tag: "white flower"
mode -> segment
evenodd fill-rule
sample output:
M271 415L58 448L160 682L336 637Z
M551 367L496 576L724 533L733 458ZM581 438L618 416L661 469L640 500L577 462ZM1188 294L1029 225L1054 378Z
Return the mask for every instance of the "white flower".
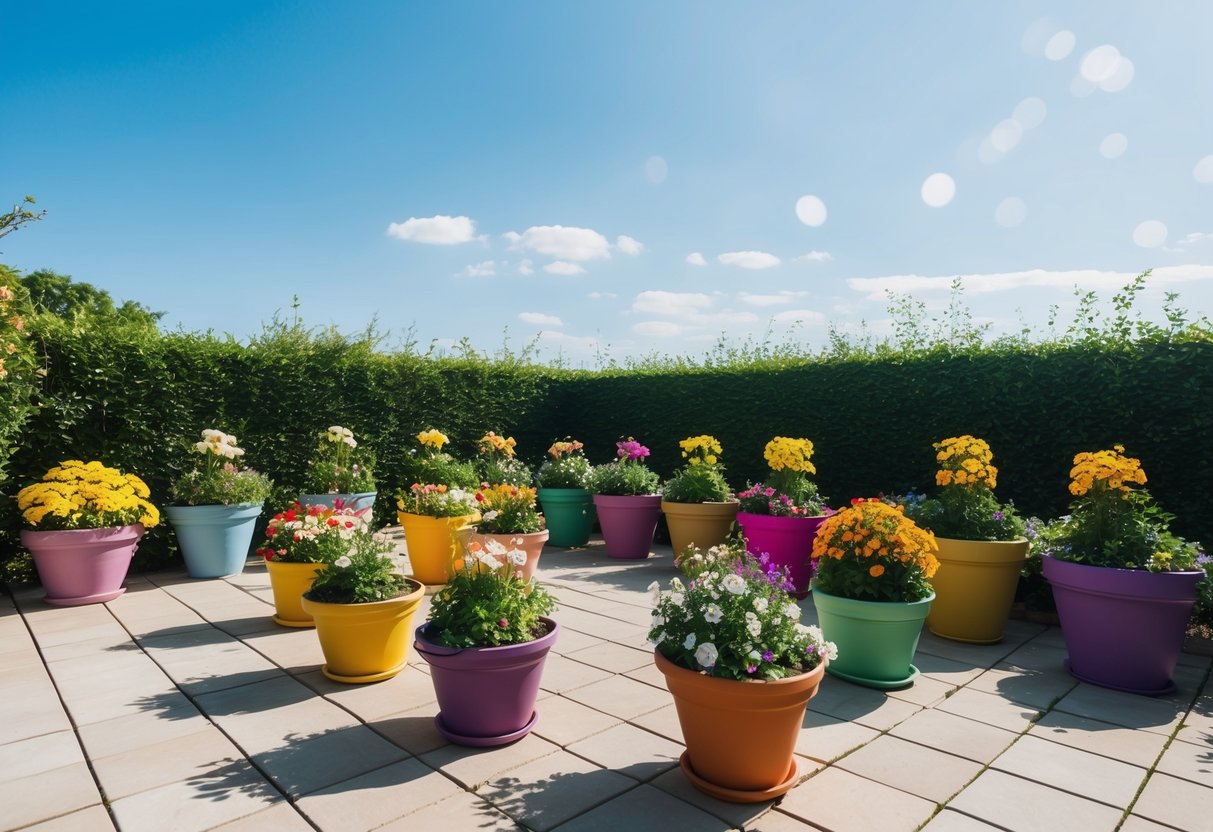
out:
M768 608L768 600L763 597L755 597L752 602L753 608L759 613L765 612Z
M697 636L693 631L687 635L683 645L684 649L689 650L694 648L697 640Z
M722 619L723 615L722 611L718 605L713 603L708 605L704 613L704 618L707 623L713 624L717 623Z
M762 626L756 615L752 612L748 612L745 614L747 631L749 632L751 636L757 638L760 634L762 630Z
M194 444L195 450L201 453L206 453L210 451L210 443L204 441L200 441Z
M746 585L745 581L740 575L734 574L729 574L724 577L721 582L723 589L732 594L737 595L741 595L745 593L746 589Z
M516 566L521 566L525 564L527 560L527 555L525 551L514 549L509 552L507 556L510 563Z
M835 643L826 641L822 646L822 651L828 661L832 661L836 659L838 655L838 650Z
M334 565L341 568L349 567L352 563L351 559L347 556L343 555L334 561Z
M494 519L499 516L499 512L495 510L491 510L486 512L482 515L482 519L486 521L490 521Z
M678 591L673 591L669 596L669 601L675 606L680 607L684 604L685 597L683 593Z
M702 667L706 669L711 669L716 664L718 657L718 651L713 643L708 642L699 646L695 653L696 662Z
M665 619L658 611L654 611L651 616L651 630L661 626L665 624Z
M784 614L790 619L794 621L799 621L801 614L801 608L796 602L788 602L784 609Z

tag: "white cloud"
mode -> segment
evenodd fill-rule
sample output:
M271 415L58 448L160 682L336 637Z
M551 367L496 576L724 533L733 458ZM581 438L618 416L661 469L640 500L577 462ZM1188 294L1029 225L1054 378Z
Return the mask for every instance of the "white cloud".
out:
M1213 240L1213 232L1206 233L1202 232L1192 232L1177 241L1177 245L1189 245L1206 240Z
M564 276L571 276L585 273L585 269L581 266L576 264L558 260L543 266L543 270L548 273Z
M1068 30L1061 30L1052 35L1045 46L1044 54L1050 61L1060 61L1067 57L1073 49L1076 43L1076 38L1073 32Z
M645 321L636 323L631 327L632 331L640 335L652 337L673 337L681 334L685 332L685 328L678 324L666 321Z
M1076 286L1082 289L1099 291L1118 290L1137 274L1133 272L1115 272L1092 269L1057 271L1036 269L1018 272L964 275L960 277L965 294L987 294L1027 288L1045 288L1069 291ZM892 275L872 278L851 278L846 281L849 288L864 295L866 300L885 301L887 290L899 293L949 292L956 276ZM1213 265L1184 265L1153 268L1149 284L1157 286L1213 280Z
M955 194L955 182L949 175L939 172L928 176L924 181L921 188L921 195L924 202L930 207L943 207L951 202Z
M1198 161L1193 170L1193 176L1196 181L1202 183L1213 183L1213 154L1205 157Z
M453 217L444 215L438 215L428 218L419 218L411 217L403 223L391 223L387 231L388 235L404 240L437 245L453 245L472 241L475 237L475 222L466 216Z
M803 309L793 309L779 312L774 315L772 319L778 323L794 323L798 322L809 324L821 323L825 321L825 317L823 313L815 310Z
M470 264L455 276L470 277L491 277L496 275L496 261L488 260L475 264Z
M1128 140L1126 136L1122 133L1117 132L1106 135L1099 145L1099 151L1102 156L1107 159L1113 159L1117 158L1123 154L1127 148Z
M695 266L706 266L707 262L703 255L698 251L688 254L684 261Z
M547 345L553 345L563 348L568 348L576 352L591 353L598 351L601 346L599 338L591 336L577 336L556 330L543 330L538 333L541 342Z
M776 256L767 252L757 251L739 251L720 254L717 258L720 263L753 270L770 268L779 265L782 261Z
M518 272L524 276L528 276L534 274L533 262L529 259L522 259L518 267Z
M677 317L701 313L713 306L713 300L710 296L700 293L682 293L659 290L641 291L633 301L632 311L644 313Z
M587 297L592 300L614 299L618 296L615 293L594 291L588 294Z
M833 259L832 255L826 251L821 251L813 250L803 255L793 258L792 262L825 262Z
M1168 230L1165 224L1157 220L1148 220L1141 223L1134 229L1132 237L1135 244L1145 248L1156 248L1165 242L1168 234Z
M534 226L527 229L521 234L511 231L502 235L514 249L530 251L565 261L586 261L610 258L610 243L603 235L591 229L556 225L554 226Z
M556 316L538 312L520 312L517 317L522 322L538 326L560 327L564 325L562 320Z
M809 292L801 291L782 291L776 294L753 294L741 291L738 295L738 300L745 305L760 307L779 306L788 305L798 298L806 296Z
M799 220L806 225L812 227L819 227L826 221L828 213L825 203L818 197L814 195L806 195L799 198L795 205L795 212Z
M643 244L631 237L626 235L621 235L617 237L616 246L622 253L629 255L639 255L645 248Z

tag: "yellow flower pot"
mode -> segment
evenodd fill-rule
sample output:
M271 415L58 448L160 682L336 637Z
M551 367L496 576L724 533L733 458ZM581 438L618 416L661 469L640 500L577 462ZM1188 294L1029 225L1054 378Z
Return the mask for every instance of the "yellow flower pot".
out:
M374 682L394 677L405 667L408 649L413 635L412 620L424 597L424 585L411 580L405 594L384 601L361 603L339 604L319 602L302 597L302 610L313 617L326 662L321 670L327 678L338 682L356 684Z
M679 556L692 544L704 550L723 543L733 524L740 506L739 502L678 503L662 500L661 508L666 517L672 547L675 557Z
M1023 538L1011 541L974 541L937 537L940 567L931 582L937 595L926 621L927 628L936 635L953 640L981 644L997 643L1002 640L1003 629L1013 602L1019 575L1028 551L1028 541Z
M310 589L316 573L324 565L320 563L296 563L267 560L266 565L270 580L275 606L275 613L272 617L273 621L281 626L301 628L314 626L313 617L304 611L301 604L303 593Z
M398 512L398 518L406 538L406 548L414 579L428 585L446 584L452 575L456 558L462 557L460 535L470 534L470 525L480 518L478 514L449 517L435 517Z

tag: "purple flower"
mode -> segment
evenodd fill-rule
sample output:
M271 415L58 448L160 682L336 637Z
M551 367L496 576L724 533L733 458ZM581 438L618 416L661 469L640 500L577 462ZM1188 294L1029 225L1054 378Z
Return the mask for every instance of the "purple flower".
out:
M747 673L751 674L755 673L758 669L756 665L751 664L747 666Z
M995 521L1001 521L1005 519L1005 514L1001 511L995 511L992 516Z
M764 661L769 663L773 661L774 657L773 653L767 649L762 655L763 661Z
M649 449L633 439L629 439L626 441L617 442L617 456L621 459L632 461L638 460L650 456Z

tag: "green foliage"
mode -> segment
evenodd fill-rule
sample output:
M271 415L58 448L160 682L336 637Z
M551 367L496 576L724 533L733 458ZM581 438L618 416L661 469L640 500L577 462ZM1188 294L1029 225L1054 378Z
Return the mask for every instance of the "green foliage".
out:
M940 487L935 497L928 498L911 493L898 501L905 507L905 514L917 524L941 537L968 540L1008 541L1024 537L1024 521L1018 515L1012 505L1003 505L989 488L978 485L952 486Z
M729 499L730 490L720 466L702 464L683 466L665 484L662 491L664 499L671 502L685 503L723 502Z
M0 263L0 487L7 491L6 472L9 459L19 445L22 429L35 410L35 394L39 377L26 325L32 311L29 302L28 293L21 284L18 272Z
M41 220L46 214L45 210L36 213L27 206L36 205L36 199L32 196L26 194L21 203L14 205L11 211L0 214L0 238L16 231L23 225Z
M366 519L353 509L336 509L326 506L313 504L304 506L296 502L290 508L273 516L266 525L265 540L255 553L269 560L282 563L331 563L351 550L356 534L370 534Z
M369 534L363 533L354 536L352 551L319 569L311 589L304 593L304 597L324 603L345 604L366 603L387 600L411 590L416 584L402 575L399 567L389 554L394 547L388 542L377 539Z
M328 430L320 433L315 454L309 463L305 479L304 490L310 494L342 493L346 494L367 493L376 491L376 483L373 473L375 462L374 453L368 448L359 446L350 430L339 426L331 426Z
M504 484L483 487L475 494L481 517L476 525L479 532L487 534L532 534L543 530L543 520L536 504L536 489L526 486L515 486Z
M597 494L620 496L650 495L657 493L660 483L659 475L640 462L623 459L619 459L614 462L594 467L591 472L590 490Z
M461 489L472 489L477 487L481 481L475 461L462 461L447 453L441 452L430 454L411 450L406 458L402 475L411 483L429 483L442 484Z
M521 460L515 457L492 457L480 456L475 461L477 473L480 482L492 484L508 484L518 486L525 486L530 484L532 477L531 469Z
M516 571L526 560L525 553L499 546L491 549L480 549L473 544L468 554L450 582L432 597L426 636L433 642L452 648L488 647L523 643L543 636L548 631L539 617L547 615L554 609L555 601L545 589L533 580L523 580Z
M754 514L777 516L818 516L826 512L828 499L819 492L816 484L808 479L803 473L790 470L769 471L765 482L751 484L737 495L741 505L741 511Z
M412 514L433 517L460 517L473 514L476 509L476 503L471 492L461 488L448 488L445 484L425 483L412 483L408 494L399 494L397 498L397 508L401 511Z
M37 312L52 315L66 320L87 319L114 320L124 325L155 327L164 312L153 312L137 302L126 300L119 307L115 305L109 293L88 283L75 281L69 276L61 275L49 270L37 270L22 277L21 281L29 293L30 301Z
M585 489L589 487L591 468L589 461L581 453L546 459L540 466L534 478L539 488L562 488Z

